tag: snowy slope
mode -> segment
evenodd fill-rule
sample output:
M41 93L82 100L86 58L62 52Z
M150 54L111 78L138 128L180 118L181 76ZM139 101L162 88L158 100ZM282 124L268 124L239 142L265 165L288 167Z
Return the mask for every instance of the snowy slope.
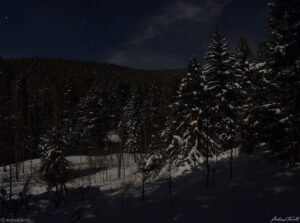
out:
M121 173L121 179L118 178L118 170L117 155L97 156L92 157L84 156L70 156L66 158L71 162L71 168L78 171L82 177L79 177L73 182L68 183L67 187L72 187L76 184L81 184L99 187L102 191L109 190L118 190L120 186L124 181L127 182L137 183L136 181L137 169L136 165L131 154L124 154L124 162L122 166ZM24 175L22 171L22 166L20 171L19 182L13 181L13 191L14 197L15 199L20 191L21 191L26 180L29 176L31 178L30 189L30 193L34 195L45 193L47 190L47 186L46 182L40 179L39 166L40 168L40 160L35 158L32 162L32 173L31 170L31 161L25 161ZM8 191L9 183L9 166L7 166L7 172L5 173L2 171L3 167L0 167L1 170L0 175L4 186ZM12 166L13 177L15 177L15 168L16 167Z
M162 178L146 184L146 196L145 201L141 200L140 178L134 173L136 168L132 159L128 156L126 183L122 184L122 180L117 180L117 169L115 164L110 167L108 173L111 177L107 181L103 181L103 170L91 175L91 187L85 191L73 189L65 197L63 205L58 209L53 207L46 193L41 192L32 199L27 208L31 213L33 222L126 222L238 222L269 222L274 217L300 216L300 207L299 203L300 193L300 166L292 169L288 168L280 162L268 161L268 154L256 154L249 156L243 156L234 158L234 181L229 181L229 161L226 155L218 164L215 184L207 191L205 187L205 175L203 169L196 170L173 179L173 206L171 202L171 196L169 192L168 181ZM83 168L87 163L85 157L68 157L78 168ZM82 182L86 182L88 178L83 178ZM25 209L22 216L27 216ZM39 186L42 187L42 181Z

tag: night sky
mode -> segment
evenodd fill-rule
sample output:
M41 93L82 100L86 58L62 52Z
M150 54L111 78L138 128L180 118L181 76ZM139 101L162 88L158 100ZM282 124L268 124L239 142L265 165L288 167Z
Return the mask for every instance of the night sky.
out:
M176 68L186 66L188 60L193 54L202 59L209 43L209 36L217 23L230 40L233 50L240 35L246 36L252 48L257 47L257 42L265 39L265 29L268 12L267 4L271 0L165 0L161 1L147 0L6 0L0 0L0 56L4 58L34 57L75 59L102 62L108 62L138 68L154 69L159 68Z

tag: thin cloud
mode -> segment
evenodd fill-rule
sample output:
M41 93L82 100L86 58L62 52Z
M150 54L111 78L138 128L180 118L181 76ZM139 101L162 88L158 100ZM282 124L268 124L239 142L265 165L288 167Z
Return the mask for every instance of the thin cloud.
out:
M120 51L116 53L107 61L110 63L120 65L124 65L124 66L128 65L129 61L128 56L128 52L124 51Z
M170 29L170 27L180 22L185 21L205 23L210 21L222 13L224 7L233 0L202 0L196 2L182 1L178 1L166 7L162 10L162 13L148 18L143 26L144 28L136 35L123 45L125 46L134 45L138 45L148 40L156 38L162 35Z
M123 66L127 66L131 67L140 68L154 69L165 68L178 67L182 60L181 59L178 55L172 55L166 54L162 52L149 52L143 53L132 51L118 51L113 54L113 55L107 62ZM165 65L168 64L168 66Z
M209 33L215 24L216 19L222 14L224 7L234 0L190 0L186 1L182 0L173 3L162 9L160 14L151 16L140 24L140 32L134 35L127 42L122 45L122 49L116 50L118 49L113 50L108 61L108 62L120 65L128 66L153 68L154 67L162 67L166 64L174 65L182 63L178 55L170 54L166 52L156 51L155 49L142 53L138 50L145 41L157 38L164 35L168 35L175 30L179 32L182 28L182 22L193 23L202 28L201 29L201 35L205 35ZM195 35L199 36L199 32L195 30ZM197 25L198 22L200 26Z

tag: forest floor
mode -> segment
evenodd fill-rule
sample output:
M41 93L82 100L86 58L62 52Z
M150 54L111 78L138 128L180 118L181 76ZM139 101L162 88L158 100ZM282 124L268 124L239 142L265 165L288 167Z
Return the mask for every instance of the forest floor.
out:
M174 170L174 177L172 181L172 194L170 193L168 178L163 174L154 179L149 179L145 187L145 199L141 200L141 180L139 175L136 171L136 166L131 155L126 155L125 164L121 172L121 179L118 178L117 155L109 156L111 165L106 171L95 164L92 169L86 157L73 156L68 158L73 164L74 169L80 169L83 176L67 186L71 189L69 193L65 195L59 208L54 207L52 200L54 195L46 192L46 184L38 178L38 174L33 174L30 190L32 195L28 198L25 208L20 209L16 217L30 218L32 222L42 223L77 222L100 222L107 223L130 222L141 222L145 223L192 222L217 223L228 222L232 223L275 222L275 218L296 217L284 222L299 222L300 212L300 165L289 169L284 163L268 159L269 153L254 153L250 155L235 156L233 164L233 180L230 180L230 174L228 154L218 161L214 185L210 184L209 190L206 189L205 169L200 167L189 171ZM21 190L25 177L20 182L14 184L14 191ZM34 160L33 164L35 171L38 167L38 160ZM25 165L25 176L29 166L29 160ZM4 180L7 176L1 172ZM97 163L106 162L98 159Z

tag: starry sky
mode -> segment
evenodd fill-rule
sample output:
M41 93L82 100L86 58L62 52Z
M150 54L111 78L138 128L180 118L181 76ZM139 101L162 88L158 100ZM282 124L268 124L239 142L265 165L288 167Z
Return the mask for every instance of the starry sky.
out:
M4 58L14 58L27 57L60 58L113 63L136 68L155 69L185 67L189 58L194 55L201 59L207 50L210 35L215 26L219 25L230 41L233 51L240 36L246 37L252 48L256 48L258 41L265 41L265 34L266 20L268 16L268 8L267 4L270 0L144 0L0 0L0 56Z

